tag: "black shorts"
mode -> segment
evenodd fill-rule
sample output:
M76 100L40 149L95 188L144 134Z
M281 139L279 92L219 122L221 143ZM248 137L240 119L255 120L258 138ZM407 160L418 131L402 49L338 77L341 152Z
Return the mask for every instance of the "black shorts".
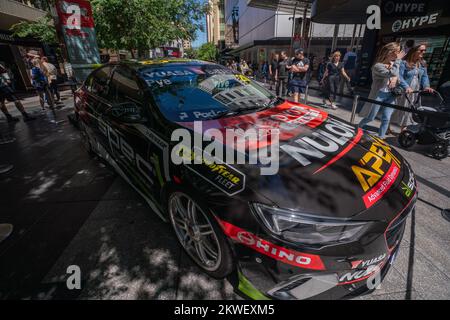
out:
M8 86L4 86L0 87L0 102L4 104L5 100L9 101L10 102L14 102L18 100L18 99L15 95L13 90Z

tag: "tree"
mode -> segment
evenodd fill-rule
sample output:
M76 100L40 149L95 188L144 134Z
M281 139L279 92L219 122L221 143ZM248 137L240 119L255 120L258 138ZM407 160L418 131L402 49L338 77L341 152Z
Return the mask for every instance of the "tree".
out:
M136 48L140 51L161 46L170 41L178 39L194 40L196 31L204 29L201 21L208 10L208 5L195 0L91 0L97 36L100 47L115 49L127 49L131 51Z
M204 27L201 21L209 10L209 6L205 0L91 0L97 38L100 47L119 50L126 49L133 53L133 49L140 51L158 47L176 39L195 40L196 30L203 31ZM58 43L54 23L49 14L35 22L21 22L13 26L14 35L21 37L33 37L50 44ZM50 5L54 4L55 0L49 0Z
M51 44L57 44L58 42L56 32L54 25L53 20L50 14L48 14L45 16L40 18L34 22L23 21L13 25L10 29L13 31L13 35L21 38L26 37L32 37L37 39L44 43Z
M216 46L211 42L207 42L209 43L204 43L198 50L198 59L202 60L211 61L216 61L218 56L218 50Z
M197 50L193 48L189 48L184 51L184 52L187 58L192 59L197 59L198 57L198 50Z

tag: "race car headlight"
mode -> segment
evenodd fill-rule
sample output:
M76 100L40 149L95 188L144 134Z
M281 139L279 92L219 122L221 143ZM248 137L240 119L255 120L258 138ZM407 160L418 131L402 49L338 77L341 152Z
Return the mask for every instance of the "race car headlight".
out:
M265 225L270 231L287 240L299 243L323 245L331 243L349 242L355 240L370 227L371 222L363 221L349 221L338 219L332 219L317 217L289 210L272 207L256 203L252 203L254 209Z

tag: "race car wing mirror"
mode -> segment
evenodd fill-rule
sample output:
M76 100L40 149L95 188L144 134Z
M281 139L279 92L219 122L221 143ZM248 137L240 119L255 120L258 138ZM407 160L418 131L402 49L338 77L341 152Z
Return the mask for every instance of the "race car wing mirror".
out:
M122 103L118 103L113 105L107 112L108 116L114 119L124 123L142 123L147 122L147 118L143 114L142 108L133 102L124 102Z

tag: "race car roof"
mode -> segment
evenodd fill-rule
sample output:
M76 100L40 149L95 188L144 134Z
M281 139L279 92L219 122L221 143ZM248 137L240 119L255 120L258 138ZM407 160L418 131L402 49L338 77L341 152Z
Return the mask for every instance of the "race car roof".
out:
M159 58L161 59L139 60L125 60L120 62L119 64L125 64L128 66L137 70L139 70L150 67L150 66L155 67L160 67L168 65L174 66L179 65L197 65L210 64L214 64L214 63L206 61L190 59L178 58Z

